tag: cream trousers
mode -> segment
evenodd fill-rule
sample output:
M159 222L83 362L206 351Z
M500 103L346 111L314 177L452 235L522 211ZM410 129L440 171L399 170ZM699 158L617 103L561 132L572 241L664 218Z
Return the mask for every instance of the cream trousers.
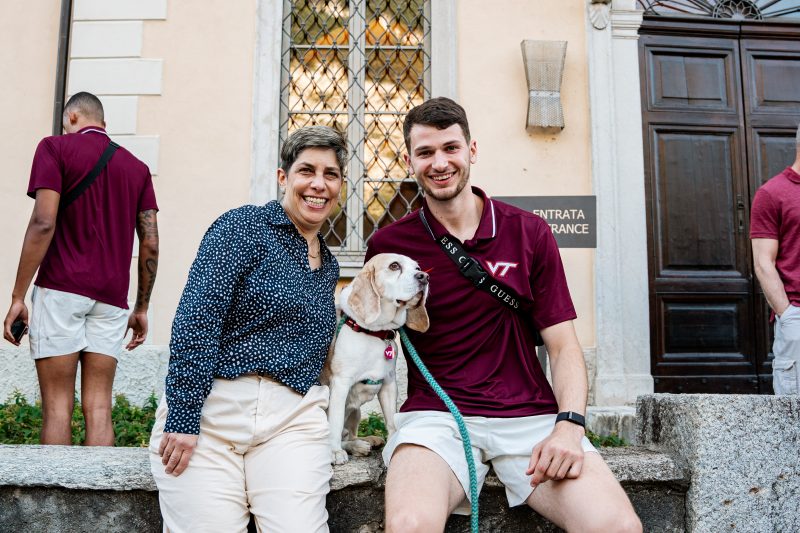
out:
M180 476L166 475L158 451L167 413L166 401L162 398L150 442L151 467L158 489L164 532L229 532L246 531L251 512L259 531L308 533L328 531L327 522L326 498L332 473L326 413L329 388L316 385L304 396L266 377L246 375L233 380L215 379L210 393L203 406L198 443L186 470Z

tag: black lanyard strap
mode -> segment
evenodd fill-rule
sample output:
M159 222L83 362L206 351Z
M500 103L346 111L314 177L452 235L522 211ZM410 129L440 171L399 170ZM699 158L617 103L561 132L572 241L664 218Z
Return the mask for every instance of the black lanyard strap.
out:
M61 197L59 204L59 209L62 210L76 200L96 179L105 167L119 146L116 142L110 141L108 145L95 165L85 177L81 181L77 186Z
M424 214L424 210L420 209L419 213L420 219L427 230L449 258L456 264L461 274L468 279L478 289L490 295L502 304L516 311L523 312L524 308L521 297L511 288L494 278L481 266L479 262L466 253L459 239L446 234L439 238L435 236ZM543 341L538 331L534 329L534 336L537 346L544 345Z
M489 275L479 262L467 254L464 250L461 241L455 237L446 234L439 238L436 238L421 208L419 217L426 228L445 253L457 266L461 274L469 280L477 288L489 294L502 304L515 310L520 310L521 299L514 290Z

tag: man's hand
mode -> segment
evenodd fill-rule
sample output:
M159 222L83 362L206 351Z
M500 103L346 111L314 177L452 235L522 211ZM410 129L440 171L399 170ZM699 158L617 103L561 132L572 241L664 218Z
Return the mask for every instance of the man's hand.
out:
M132 330L133 334L130 341L126 346L126 350L132 350L142 344L146 339L148 332L148 320L146 311L139 311L135 310L130 314L126 331L126 336L128 330Z
M18 319L22 319L27 325L29 322L28 309L23 300L12 299L12 302L3 324L3 334L4 338L16 346L20 346L20 343L16 341L11 333L11 325Z
M563 420L557 424L550 435L534 447L526 475L532 475L530 485L534 488L540 484L550 480L574 479L580 475L583 463L584 453L581 443L585 430L580 426Z
M198 435L174 433L163 433L159 447L159 454L162 458L162 464L165 465L165 473L173 475L177 477L187 468L189 461L197 444L198 439Z

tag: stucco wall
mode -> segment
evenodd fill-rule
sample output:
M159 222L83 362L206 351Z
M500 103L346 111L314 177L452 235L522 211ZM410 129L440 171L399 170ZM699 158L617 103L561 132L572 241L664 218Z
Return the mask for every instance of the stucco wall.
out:
M469 114L471 134L478 144L478 162L472 169L472 183L485 189L488 194L500 196L592 195L588 84L584 0L501 0L490 2L479 0L458 0L458 98ZM530 133L525 129L528 95L520 45L523 39L568 41L561 94L566 126L560 133ZM575 324L583 346L594 346L594 297L593 274L594 251L586 249L563 249L562 253L568 280L579 318Z
M152 301L151 319L154 325L151 343L168 344L172 319L190 266L205 230L222 212L249 202L251 157L253 69L254 62L256 2L209 1L200 9L192 2L169 1L166 21L147 21L144 28L143 56L164 58L162 95L140 97L138 121L140 133L160 135L159 175L155 183L160 208L159 219L161 246L158 276Z
M25 196L30 172L31 159L40 138L51 134L57 52L60 0L43 0L35 2L0 2L0 66L3 72L2 95L0 99L0 116L4 117L4 130L0 147L0 161L2 165L2 177L0 181L0 211L2 223L0 238L0 304L3 319L8 308L24 233L34 202Z

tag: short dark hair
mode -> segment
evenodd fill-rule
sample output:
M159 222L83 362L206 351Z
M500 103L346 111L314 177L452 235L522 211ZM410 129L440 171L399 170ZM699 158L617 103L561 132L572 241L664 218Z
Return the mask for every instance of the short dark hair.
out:
M403 126L404 138L407 150L411 151L410 140L410 133L413 126L418 125L431 126L441 130L446 129L455 124L459 124L467 142L470 142L470 132L466 113L463 107L451 99L444 97L438 97L426 101L418 106L414 107L406 116Z
M281 159L281 168L287 173L302 151L308 148L325 148L333 150L338 163L340 172L344 175L347 163L347 151L346 142L341 133L329 126L306 126L291 133L282 146L280 155Z
M104 123L104 111L102 103L97 96L88 92L82 91L71 96L64 106L64 116L69 112L78 111L85 117L97 120Z

